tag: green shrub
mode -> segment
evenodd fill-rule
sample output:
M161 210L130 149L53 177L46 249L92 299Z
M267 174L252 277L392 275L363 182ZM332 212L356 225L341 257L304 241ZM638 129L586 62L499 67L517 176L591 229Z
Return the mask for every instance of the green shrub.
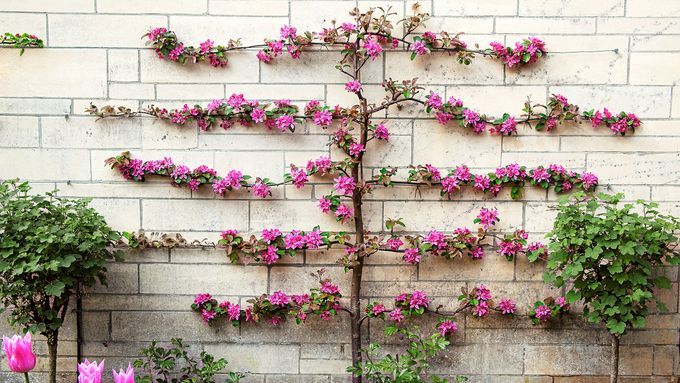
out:
M603 323L612 335L612 381L616 381L618 370L618 339L627 329L644 327L651 302L663 311L665 307L655 294L656 288L670 288L670 280L659 272L659 267L665 265L676 265L680 263L680 256L676 234L680 229L679 218L659 213L657 204L639 200L634 203L620 204L623 194L611 195L601 194L590 197L578 192L570 199L561 199L553 229L548 235L551 239L550 252L547 263L546 280L558 287L567 286L567 303L584 302L584 315L591 323Z
M18 180L0 181L0 300L5 308L10 310L9 317L11 324L20 326L23 330L42 334L47 338L50 360L50 382L56 382L56 360L58 332L67 314L70 298L98 282L105 284L106 262L120 258L119 254L111 250L111 246L119 239L119 234L108 226L103 217L92 208L88 207L89 200L71 200L57 198L54 193L30 195L31 188L26 182L18 184Z

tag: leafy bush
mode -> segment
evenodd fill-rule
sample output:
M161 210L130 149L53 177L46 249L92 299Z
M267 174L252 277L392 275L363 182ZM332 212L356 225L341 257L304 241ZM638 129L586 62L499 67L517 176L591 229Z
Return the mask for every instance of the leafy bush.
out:
M653 301L662 311L666 308L655 295L656 288L670 288L669 279L659 273L659 266L680 264L680 253L677 249L679 241L675 234L680 230L680 219L662 214L657 210L658 204L640 200L620 206L623 194L612 195L600 194L591 198L577 192L572 200L560 199L559 210L553 229L549 234L552 240L547 266L546 280L558 287L567 286L568 290L566 297L568 304L583 300L585 317L592 323L603 323L612 335L613 375L618 372L618 339L628 328L644 328L650 305Z
M450 344L446 337L438 333L424 338L409 329L391 325L384 328L387 336L398 334L408 340L408 346L405 353L394 355L388 354L381 358L377 359L381 346L373 342L364 352L367 360L356 367L350 367L346 370L364 378L366 382L377 383L448 383L449 380L427 374L430 367L429 361ZM455 377L456 382L468 381L466 377L459 376Z
M188 350L189 346L184 344L181 338L173 338L171 342L171 348L165 348L158 346L154 340L149 347L141 350L140 354L143 358L134 361L134 367L143 370L135 380L136 383L215 383L215 375L219 374L228 364L226 360L222 358L218 360L213 356L204 351L200 353L200 362L189 355ZM228 371L225 383L238 383L244 374Z
M31 188L26 182L18 184L18 180L0 181L0 299L5 309L10 309L10 322L34 333L40 333L47 338L50 358L50 382L54 383L56 379L56 358L58 333L66 315L70 298L98 282L105 284L106 262L120 258L109 246L119 239L119 234L108 226L103 217L92 208L88 207L89 200L70 200L57 198L53 192L42 195L29 195Z

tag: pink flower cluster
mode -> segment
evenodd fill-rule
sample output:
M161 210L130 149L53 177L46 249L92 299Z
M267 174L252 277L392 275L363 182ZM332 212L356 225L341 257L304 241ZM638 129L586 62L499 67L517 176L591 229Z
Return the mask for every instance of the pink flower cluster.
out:
M473 315L477 317L486 317L493 308L498 311L503 315L511 315L515 313L516 305L511 299L502 299L498 308L495 308L491 292L484 284L480 284L469 292L465 292L457 298L463 308L472 308Z
M498 42L491 42L490 44L492 48L491 50L497 57L501 59L508 68L511 68L518 65L524 65L534 63L541 57L547 53L544 41L534 37L531 37L515 43L514 47L507 47Z
M209 294L199 294L191 306L192 310L200 314L204 321L210 325L215 324L221 318L225 318L235 326L239 325L243 322L267 322L273 325L279 324L288 316L293 316L298 324L307 320L309 314L318 314L323 320L328 320L337 313L340 308L340 300L342 296L339 287L328 280L320 280L320 287L311 289L309 294L295 295L289 295L280 290L269 295L265 295L248 301L251 305L243 309L237 304L226 301L220 303Z
M205 61L214 67L223 67L227 65L228 61L226 53L229 49L222 46L215 46L213 41L208 39L201 43L198 49L192 46L185 46L183 43L179 42L175 33L164 28L151 28L144 36L148 37L148 42L154 49L159 58L173 61L177 61L183 64L188 62L193 63Z
M277 228L263 229L260 238L251 235L250 240L245 239L234 230L225 231L218 242L218 246L228 250L228 255L232 262L237 262L243 257L247 257L244 262L256 261L265 263L270 265L275 263L284 255L295 256L302 250L313 250L323 248L329 248L335 244L341 244L347 248L352 245L345 243L344 234L325 231L321 231L317 226L307 231L299 230L292 230L286 234Z
M519 119L506 113L500 118L493 118L483 115L464 106L463 101L452 96L445 102L437 92L431 92L426 97L424 104L427 113L434 113L437 121L442 125L447 125L453 121L457 126L470 129L477 134L483 133L488 125L492 125L489 130L491 134L508 135L516 134L518 124L523 123L538 130L544 130L551 131L559 125L569 121L578 123L585 119L589 121L596 127L603 123L615 133L623 135L629 131L633 131L642 124L636 114L621 112L615 116L605 108L603 112L597 111L579 112L579 106L569 103L565 96L557 94L551 95L547 105L525 105L526 115ZM535 111L535 108L543 108L540 112Z
M144 161L131 158L129 153L125 152L119 156L108 159L106 163L116 170L126 179L139 182L144 182L147 176L157 176L170 178L175 186L181 186L187 185L192 191L198 190L200 186L210 184L216 195L224 196L226 192L237 190L242 188L248 190L258 197L265 198L272 195L271 188L275 184L266 179L257 178L251 183L247 182L253 177L244 174L237 170L231 170L223 177L219 176L215 170L204 164L192 169L185 165L175 165L171 158L167 157L161 160Z
M575 172L566 170L563 166L552 164L547 167L539 166L533 169L514 163L496 169L494 173L482 174L473 174L465 165L457 167L450 171L446 177L442 178L440 170L428 164L420 165L409 171L407 181L416 183L425 182L429 184L440 182L442 196L449 195L460 190L461 186L468 185L479 191L486 192L497 195L505 185L511 185L515 192L511 195L514 199L519 197L519 192L527 183L545 189L554 188L555 192L567 191L579 186L586 191L591 191L598 185L598 177L591 173L585 172L580 174Z
M631 113L621 112L614 116L606 107L602 112L598 111L591 111L584 113L585 117L590 119L590 120L594 129L603 123L615 134L625 135L629 131L633 132L641 125L641 121L635 114Z
M170 178L175 186L187 186L194 191L204 184L210 184L215 194L223 197L227 192L242 189L249 191L258 197L265 198L272 195L272 187L282 185L271 182L269 179L256 177L254 181L251 181L252 177L237 170L231 170L223 177L219 176L215 170L205 165L198 166L192 170L187 165L175 165L171 158L167 157L161 160L144 161L131 158L130 153L126 152L118 156L107 159L106 163L116 170L126 179L139 182L144 182L147 176L158 176ZM334 164L329 157L321 157L314 160L310 160L305 168L298 168L291 164L290 173L284 174L284 183L294 184L298 189L304 187L308 181L308 177L317 173L323 175L333 172Z
M533 308L528 313L534 325L545 322L552 318L557 318L569 310L570 306L566 302L565 297L561 296L557 298L548 297L542 301L535 302Z
M282 132L295 130L296 119L295 115L298 111L297 106L291 104L290 100L278 100L271 104L245 98L243 94L235 94L226 99L216 99L208 103L205 107L197 104L192 107L185 103L182 108L170 110L153 106L149 107L144 113L164 120L168 120L177 125L184 126L189 121L195 121L201 130L206 131L214 127L218 126L224 129L229 129L236 123L246 126L262 123L270 130L275 128ZM314 118L311 115L302 118Z

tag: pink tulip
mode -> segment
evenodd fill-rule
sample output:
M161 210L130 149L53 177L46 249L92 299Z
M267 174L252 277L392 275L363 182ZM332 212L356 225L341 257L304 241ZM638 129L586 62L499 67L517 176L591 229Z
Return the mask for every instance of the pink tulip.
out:
M129 363L127 370L124 372L121 368L117 374L115 370L113 370L113 375L114 383L134 383L134 371L130 364Z
M31 338L31 334L29 331L23 338L17 335L13 336L11 339L3 336L3 350L7 357L9 369L14 372L26 374L34 368L36 364L36 357L32 350Z
M101 383L102 375L104 367L104 361L98 364L97 362L89 362L86 358L85 361L79 364L78 365L78 383Z

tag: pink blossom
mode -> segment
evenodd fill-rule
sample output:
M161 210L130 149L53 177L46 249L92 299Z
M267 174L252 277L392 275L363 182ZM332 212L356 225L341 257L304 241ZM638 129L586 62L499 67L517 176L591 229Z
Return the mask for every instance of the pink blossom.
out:
M584 189L588 190L592 187L597 185L598 183L598 178L595 174L586 172L585 172L581 174L581 180L583 184Z
M154 28L150 30L148 36L149 40L155 40L161 35L167 32L167 29L165 28L159 27L161 28Z
M343 22L345 23L342 23L340 28L346 33L349 33L354 31L358 28L357 27L355 24L347 22Z
M498 220L498 212L496 208L490 209L482 208L478 214L477 219L484 229L486 230L490 227L496 224Z
M287 130L293 131L295 126L295 122L294 117L290 115L285 114L280 116L275 120L275 125L278 130L282 132L286 131Z
M432 91L431 91L425 103L428 106L434 109L441 109L443 105L443 101L440 95Z
M414 290L411 295L409 303L409 307L412 309L426 308L430 304L430 300L424 291Z
M446 194L450 194L454 192L455 191L460 190L460 187L455 177L446 177L441 181L442 191L442 192Z
M458 329L458 327L456 323L448 319L441 322L438 327L439 332L441 336L445 336L449 333L455 333Z
M550 117L545 124L547 131L551 131L555 128L557 127L558 121L556 118L552 117Z
M241 312L240 311L240 306L237 304L231 304L228 309L227 311L227 315L228 315L230 320L234 321L235 320L239 320Z
M566 301L565 297L562 296L555 299L555 303L560 307L562 308L563 307L566 305Z
M479 247L475 247L470 253L471 257L474 259L480 259L484 257L484 252L483 248L478 246Z
M547 170L541 166L540 166L533 170L531 177L535 182L539 183L543 181L549 181L551 177Z
M482 175L475 175L474 182L474 188L481 191L486 191L490 186L490 181L489 177Z
M535 309L535 314L536 318L540 320L545 322L546 321L551 317L552 313L551 309L545 305L541 305Z
M274 326L278 326L282 321L282 318L279 316L272 316L274 317L270 318L268 322L272 325Z
M323 213L327 213L330 211L331 207L331 201L324 196L318 201L318 206Z
M297 29L294 27L289 25L285 25L280 28L280 34L282 39L293 38L295 38L297 33Z
M366 51L366 52L371 59L374 60L382 53L383 49L381 45L372 37L368 37L363 41L362 46Z
M284 242L287 249L302 249L305 245L305 238L299 230L293 230L284 237Z
M208 39L205 41L200 43L200 52L204 54L208 52L212 49L214 45L214 41Z
M243 94L232 94L227 100L227 105L231 106L234 110L235 112L239 112L242 106L247 103L246 99L245 99Z
M431 42L435 40L436 40L437 37L435 33L431 31L427 31L423 33L422 33L421 37L426 40L430 41Z
M340 176L334 179L334 189L341 194L348 196L352 195L356 187L356 183L354 178L346 176Z
M415 54L419 56L422 55L429 53L429 50L426 45L424 41L416 41L411 44L411 51L415 53Z
M308 249L315 249L321 246L323 243L322 237L320 232L319 229L314 229L314 230L307 232L304 239Z
M330 169L332 165L332 161L331 161L330 157L324 156L322 156L317 159L313 161L309 161L311 162L313 166L311 167L316 167L319 173L323 175L329 172ZM311 172L310 166L308 162L307 171Z
M476 298L482 301L487 301L493 298L492 297L490 290L483 284L481 284L477 287L476 292Z
M216 99L212 101L206 106L206 108L208 112L212 112L218 109L223 105L225 101L222 99Z
M497 250L498 254L503 256L507 258L507 259L511 259L520 253L523 249L521 243L514 241L501 241Z
M436 119L440 125L445 125L449 122L450 122L454 115L447 113L440 112L435 114Z
M487 301L480 301L473 309L473 315L477 316L478 317L482 317L486 316L489 312L489 307Z
M354 213L353 209L344 204L340 204L335 212L336 217L341 220L342 223L344 223L348 220L351 219Z
M393 250L397 250L403 245L403 241L398 237L392 237L387 240L387 245L389 249Z
M362 87L361 83L357 80L350 80L352 81L348 81L345 85L345 90L352 93L358 93L360 92Z
M378 316L386 311L387 311L384 305L379 303L380 304L376 304L372 307L371 312L373 316Z
M503 299L499 302L498 307L501 312L501 314L505 315L514 314L516 310L516 305L512 300L508 299Z
M354 142L350 144L349 149L349 155L353 157L358 157L362 153L365 151L365 147L360 143Z
M271 62L272 58L267 52L260 50L256 55L256 56L260 62L267 63Z
M256 181L251 187L252 192L257 196L263 198L265 198L271 195L271 187L261 181Z
M190 190L194 191L198 190L199 186L201 185L201 181L197 179L191 179L188 183Z
M213 190L215 194L223 196L226 192L229 186L228 181L229 180L223 179L218 179L220 180L216 180L213 184Z
M240 171L236 170L230 170L225 178L227 182L228 187L235 190L238 189L243 181L243 175Z
M320 315L321 318L326 321L329 321L331 317L331 313L330 312L326 310L327 311L323 311Z
M310 303L311 302L310 297L308 294L303 294L301 295L294 295L292 296L292 300L299 306Z
M290 302L290 298L286 294L281 291L277 291L275 292L269 296L269 300L271 304L282 307L285 307Z
M308 177L305 170L293 167L291 167L291 171L290 172L293 183L297 189L299 189L303 188L308 180Z
M198 295L197 295L195 299L194 300L194 304L198 306L200 306L210 301L212 298L211 294L207 293L203 293Z
M271 228L273 229L264 229L262 232L262 236L266 243L271 243L275 241L281 234L280 230L276 228Z
M404 316L399 308L396 308L392 310L389 315L390 319L398 323L400 323L404 318Z
M263 261L269 265L270 265L278 261L280 257L279 256L277 247L270 245L267 248L267 250L263 251L262 256Z
M565 108L569 107L570 103L569 105L568 99L564 96L560 94L553 94L555 100Z
M129 363L126 370L121 369L117 372L114 370L112 370L113 380L114 383L134 383L135 381L134 374L134 370L130 363Z
M509 117L502 123L499 129L500 134L510 135L517 132L517 123L514 118L515 117Z
M418 248L408 248L404 253L403 258L406 263L413 264L418 264L421 260L421 259Z
M447 247L447 242L446 237L443 233L433 229L424 237L424 242L431 244L435 249L441 250Z
M591 121L593 128L597 128L601 123L603 119L603 116L601 112L597 110L591 118Z
M327 111L324 110L320 111L316 111L313 116L313 121L315 125L324 127L328 127L332 122L332 114Z
M435 167L430 164L426 164L424 165L426 169L430 174L432 181L440 181L441 179L441 173L439 169Z
M265 121L266 115L265 111L262 109L256 108L251 111L250 116L255 123L261 123Z
M221 238L223 239L227 239L227 236L236 237L238 234L238 230L230 229L231 230L226 230L220 233Z
M216 317L216 313L213 311L204 309L201 311L202 319L205 321L203 322L208 322L212 320Z
M183 51L184 47L182 43L179 43L174 49L169 52L168 56L170 60L174 61L178 60L181 55Z
M374 137L380 140L384 140L388 142L390 134L387 128L383 123L376 125L374 131Z
M463 105L463 101L452 96L450 98L449 96L448 102L451 106L456 107L462 107Z
M466 182L470 180L471 176L470 170L467 166L463 165L464 166L457 166L455 169L454 173L456 178L462 182Z
M327 281L324 281L320 287L320 291L327 294L332 295L338 294L340 291L338 286Z

